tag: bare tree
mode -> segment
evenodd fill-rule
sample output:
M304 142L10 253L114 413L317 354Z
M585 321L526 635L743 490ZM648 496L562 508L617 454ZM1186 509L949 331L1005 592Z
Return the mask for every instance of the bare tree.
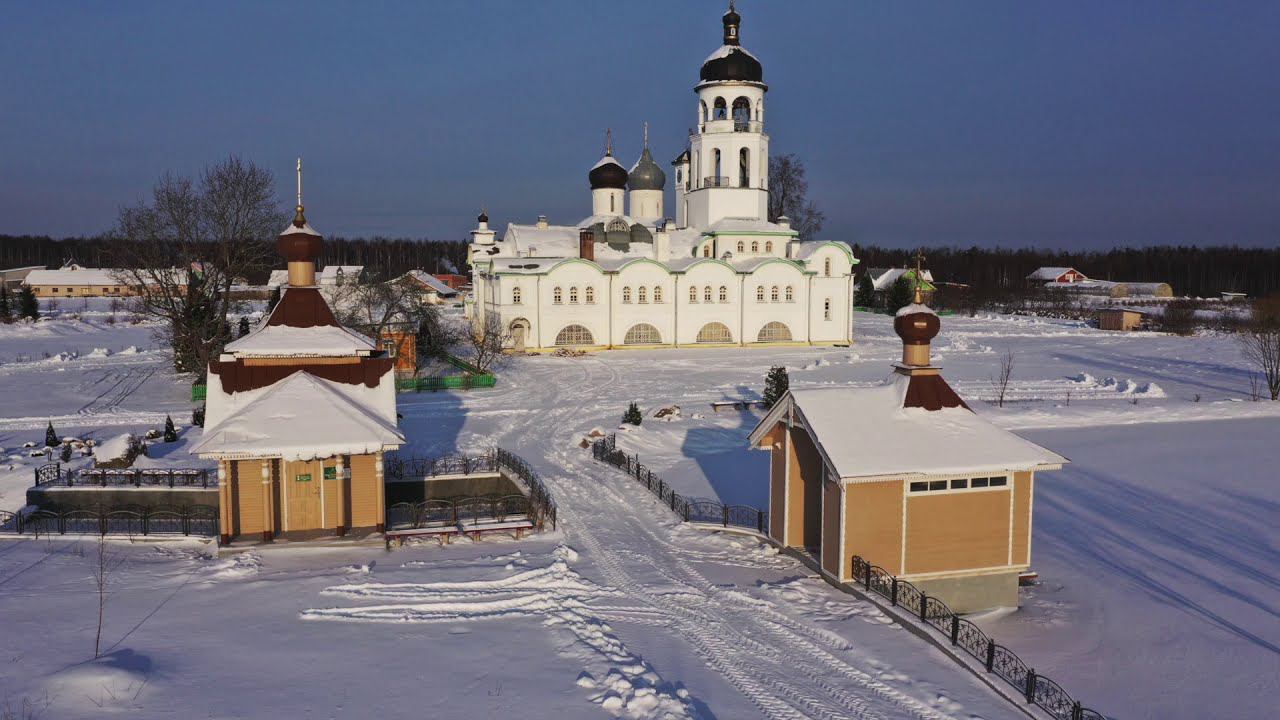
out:
M105 534L99 536L96 559L93 576L97 593L98 605L97 628L95 636L94 659L100 657L101 637L109 584L115 559L109 551Z
M1000 367L998 375L992 378L991 383L997 395L997 403L999 407L1003 407L1012 373L1015 363L1013 349L1007 349L1001 359Z
M233 156L203 169L198 182L171 174L164 175L153 189L151 201L120 209L110 258L124 281L138 294L137 311L163 322L163 336L173 348L175 368L180 372L201 372L231 338L227 318L231 305L230 288L237 280L267 268L274 257L269 240L288 222L288 215L279 209L271 172Z
M812 240L820 230L825 220L825 214L816 208L815 204L807 200L807 183L804 163L794 154L772 156L769 161L769 192L768 213L770 222L775 222L782 216L788 216L792 228L798 232L801 240Z
M428 302L428 293L421 285L407 278L399 278L391 280L374 282L352 282L337 286L330 297L331 304L340 322L376 338L389 327L402 325L409 328L416 328L422 319L437 312L436 308Z
M494 316L488 316L486 321L475 324L468 336L469 344L472 354L471 361L476 367L486 371L500 366L506 347L511 342L511 334L503 326L498 318Z
M1280 399L1280 294L1254 302L1250 321L1240 335L1242 353L1245 358L1262 376L1262 380L1273 401Z

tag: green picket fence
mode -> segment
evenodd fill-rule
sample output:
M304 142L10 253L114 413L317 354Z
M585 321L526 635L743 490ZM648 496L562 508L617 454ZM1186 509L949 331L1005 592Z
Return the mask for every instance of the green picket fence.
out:
M206 400L207 386L204 384L197 384L192 386L191 393L191 400L194 402L202 402Z
M459 375L438 375L419 378L404 378L396 381L397 392L418 392L448 390L463 390L479 388L493 388L496 383L496 378L492 373L486 372L463 360L452 356L445 356L445 361L462 371Z

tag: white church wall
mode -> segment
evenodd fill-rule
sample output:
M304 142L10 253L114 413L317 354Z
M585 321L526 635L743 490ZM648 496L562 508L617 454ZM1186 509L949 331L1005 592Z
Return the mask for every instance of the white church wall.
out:
M808 342L808 324L809 290L806 274L793 263L778 261L763 264L745 278L746 297L743 309L743 336L748 344L758 342L760 330L770 322L781 322L789 328L792 342ZM763 301L759 298L762 289Z
M613 289L610 297L612 318L611 343L616 346L624 346L627 331L639 323L649 323L657 329L661 338L661 345L674 343L675 331L676 286L675 277L666 268L653 261L640 260L623 266L613 280Z
M594 345L608 345L608 298L609 279L597 265L587 261L572 259L558 264L543 276L538 297L541 308L541 326L535 336L539 347L554 347L559 333L569 325L581 325L590 331ZM586 302L589 294L592 302Z
M741 335L741 306L740 301L741 285L738 274L724 262L708 260L692 264L680 279L678 292L677 343L682 344L695 344L699 332L707 323L718 322L725 324L732 334L731 342L739 343ZM722 286L726 292L726 301L721 303L719 291ZM696 303L690 300L690 288L696 289ZM706 300L709 287L711 302Z

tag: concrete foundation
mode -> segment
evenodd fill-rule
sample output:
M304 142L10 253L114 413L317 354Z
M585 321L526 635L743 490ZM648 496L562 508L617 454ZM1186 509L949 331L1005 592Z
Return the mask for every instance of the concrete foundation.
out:
M1017 607L1019 603L1017 570L980 575L945 578L926 579L904 578L930 596L940 598L954 613L963 614L988 610L999 607Z

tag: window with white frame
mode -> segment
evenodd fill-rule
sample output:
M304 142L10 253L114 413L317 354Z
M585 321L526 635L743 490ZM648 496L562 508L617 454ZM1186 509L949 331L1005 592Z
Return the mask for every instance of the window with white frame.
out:
M719 302L724 303L728 302L728 290L726 286L719 286Z
M779 302L779 286L772 286L771 291L770 297L772 302Z
M765 302L765 287L761 285L756 287L756 302Z
M588 304L594 304L595 300L594 295L594 286L587 286L584 292L585 302Z
M696 286L690 286L689 291L689 303L698 303L698 294Z
M512 304L522 304L522 291L520 287L514 287L512 291Z
M661 286L654 286L652 296L653 294L653 302L659 304L663 302L663 295Z
M909 492L914 493L949 491L957 491L980 490L1006 487L1008 483L1008 476L988 476L990 477L958 478L943 480L913 481L909 483Z
M794 290L792 286L787 286L785 289L785 300L788 302L794 302Z
M705 286L703 293L703 300L708 303L712 302L712 290L711 286Z
M630 286L624 286L622 290L622 304L630 304L632 301L632 292Z
M563 299L562 288L556 285L553 290L553 304L561 304Z
M831 299L827 297L824 301L824 320L831 321Z
M647 288L644 286L640 286L637 290L637 297L638 303L643 304L647 304L648 302Z
M569 290L569 302L572 304L577 304L579 301L579 297L578 288L575 286L571 286Z

